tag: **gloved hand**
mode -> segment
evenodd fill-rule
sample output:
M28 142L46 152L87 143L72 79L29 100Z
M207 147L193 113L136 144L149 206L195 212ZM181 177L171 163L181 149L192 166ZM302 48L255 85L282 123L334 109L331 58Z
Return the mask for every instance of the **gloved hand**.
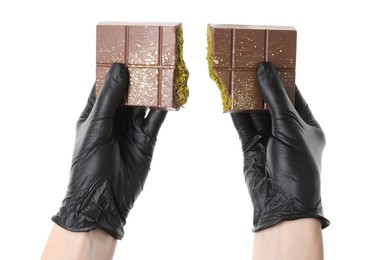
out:
M296 87L295 108L291 103L275 68L271 63L265 62L260 65L257 71L258 85L262 95L269 108L269 112L235 113L231 114L233 122L241 140L244 158L244 173L247 186L254 208L254 232L273 226L283 220L292 220L302 218L316 218L320 220L322 228L328 227L329 222L323 215L320 190L320 176L322 155L325 144L325 139L323 131L313 116L307 104Z
M77 123L75 147L74 148L70 179L66 195L59 212L51 218L56 224L70 231L89 231L97 228L101 228L110 235L117 239L121 239L124 234L123 227L129 212L142 189L149 171L158 132L168 111L153 110L145 117L146 109L139 109L120 105L129 84L128 71L120 64L113 64L107 76L103 88L96 100L94 86L89 97L88 102Z

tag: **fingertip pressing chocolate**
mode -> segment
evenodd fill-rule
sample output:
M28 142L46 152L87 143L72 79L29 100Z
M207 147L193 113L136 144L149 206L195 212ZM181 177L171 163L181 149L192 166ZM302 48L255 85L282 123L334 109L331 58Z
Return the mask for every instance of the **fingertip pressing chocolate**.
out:
M224 112L251 111L268 109L267 108L258 90L256 75L256 70L260 63L270 60L277 69L279 73L290 100L294 103L295 97L295 78L296 56L296 42L297 32L293 27L287 26L263 26L241 25L208 24L208 52L207 56L210 76L216 83L220 90L222 98Z
M127 22L102 22L97 25L96 42L96 94L98 95L104 83L105 77L112 63L121 63L126 65L129 71L130 79L129 89L124 101L125 105L130 106L163 109L174 110L178 110L186 103L189 93L187 82L189 74L184 62L183 53L183 33L181 23L149 23Z

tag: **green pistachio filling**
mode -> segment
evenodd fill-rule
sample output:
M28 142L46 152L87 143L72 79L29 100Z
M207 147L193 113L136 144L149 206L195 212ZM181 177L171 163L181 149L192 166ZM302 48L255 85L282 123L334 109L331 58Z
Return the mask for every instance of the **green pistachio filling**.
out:
M208 27L207 34L207 57L209 74L211 79L215 82L219 89L221 93L222 103L223 107L223 111L225 112L229 110L231 106L231 99L228 94L228 90L216 71L213 67L213 48L212 35L212 31L210 27Z
M176 34L176 41L177 47L176 45L177 55L176 71L175 88L175 98L176 104L178 108L183 106L187 101L189 94L189 89L187 85L187 81L189 76L189 72L186 67L185 64L183 56L183 41L184 43L182 26L179 26L179 27Z

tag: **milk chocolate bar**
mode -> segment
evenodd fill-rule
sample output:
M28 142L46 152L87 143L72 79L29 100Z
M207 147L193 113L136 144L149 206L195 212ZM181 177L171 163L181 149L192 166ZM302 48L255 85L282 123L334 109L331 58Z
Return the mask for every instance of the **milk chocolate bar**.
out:
M244 111L265 110L267 107L261 96L257 85L256 70L260 63L266 61L270 61L277 68L289 98L294 104L295 96L295 77L296 55L296 40L297 32L292 26L268 26L236 25L208 24L208 53L207 57L208 61L210 77L216 82L221 92L224 112Z
M130 83L128 92L124 100L124 105L131 106L174 110L178 110L186 103L189 93L187 83L189 74L183 58L183 35L181 23L148 23L126 22L102 22L97 25L96 48L96 93L98 95L104 83L105 77L112 63L121 63L126 65L128 69L130 78Z

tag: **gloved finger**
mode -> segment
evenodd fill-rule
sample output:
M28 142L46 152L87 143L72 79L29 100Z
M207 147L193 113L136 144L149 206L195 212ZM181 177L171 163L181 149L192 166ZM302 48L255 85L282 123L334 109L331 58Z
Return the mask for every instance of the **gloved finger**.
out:
M250 113L250 116L252 120L252 122L257 133L261 135L266 135L271 133L271 120L269 112L253 112L255 113Z
M261 94L264 100L268 105L269 110L272 116L282 111L289 111L294 110L293 106L291 103L285 90L282 82L277 71L273 65L269 62L264 62L257 68L257 75L258 85Z
M146 109L144 108L138 108L132 107L128 109L130 109L132 113L132 121L133 125L140 129L142 129L144 120L145 119Z
M314 117L307 103L300 92L298 88L296 86L295 93L295 108L300 116L303 120L303 121L309 125L313 126L317 128L321 128L317 121Z
M129 77L127 69L121 64L115 63L111 65L110 70L107 74L104 85L100 92L93 109L97 114L106 115L114 115L116 110L120 106L122 99L123 101L124 94L127 90L129 83Z
M255 129L251 118L249 113L239 112L237 113L231 113L231 117L236 130L237 130L238 135L241 142L243 151L246 151L250 149L256 142L259 138L259 135Z
M95 83L92 88L86 105L79 118L79 122L84 121L86 120L91 112L96 100L96 93L95 95L96 89L96 83Z
M168 111L166 110L159 110L153 109L151 110L150 110L145 120L144 125L145 129L151 136L156 137L158 133L160 128L166 117Z

